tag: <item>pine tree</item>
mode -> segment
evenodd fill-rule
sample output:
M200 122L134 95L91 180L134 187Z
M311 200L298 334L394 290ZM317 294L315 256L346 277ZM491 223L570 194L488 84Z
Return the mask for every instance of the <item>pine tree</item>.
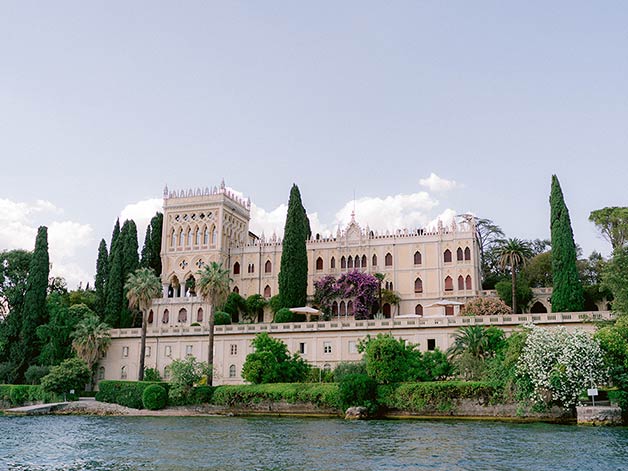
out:
M47 235L47 229L44 225L38 228L33 255L30 263L23 309L20 341L22 345L21 350L23 355L17 370L20 379L27 368L34 363L40 352L41 346L35 330L48 322L48 314L46 302L50 268Z
M564 312L581 311L584 307L584 295L576 264L577 260L576 249L568 209L565 204L563 194L557 177L553 174L550 198L551 224L552 265L553 277L553 292L551 300L553 312Z
M121 248L122 261L121 280L122 287L125 284L130 274L134 273L139 267L138 244L136 223L132 220L128 220L124 222L121 230L119 240ZM132 327L135 313L129 308L127 301L126 290L123 289L121 304L120 323L120 328Z
M109 257L105 240L103 238L99 245L96 266L95 283L94 283L97 299L96 307L98 316L102 320L104 320L106 300L106 285L108 277L108 265Z
M280 270L278 277L280 299L283 307L291 307L304 306L307 298L307 280L308 264L306 242L308 236L309 224L304 207L303 207L299 190L297 186L293 184L290 195L284 233Z

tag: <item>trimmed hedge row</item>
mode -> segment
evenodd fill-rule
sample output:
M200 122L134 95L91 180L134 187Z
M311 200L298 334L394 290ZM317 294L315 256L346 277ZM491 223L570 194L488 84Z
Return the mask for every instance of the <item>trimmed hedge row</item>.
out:
M296 403L301 402L314 404L320 407L326 407L336 409L340 408L338 385L334 383L275 383L271 384L219 386L214 389L212 403L216 405L229 406L247 405L259 403L263 401Z
M156 384L162 386L168 391L169 387L168 383L156 382L120 381L116 380L105 380L99 382L99 390L95 397L97 401L119 404L123 406L142 410L143 406L142 398L144 389L151 385Z
M455 401L462 399L477 399L480 403L489 404L500 400L502 392L501 388L490 383L478 382L443 381L439 382L400 383L389 385L379 385L378 390L378 402L383 406L389 409L403 410L413 412L419 412L428 408L445 411L451 409Z
M6 403L13 407L18 407L30 402L56 402L60 400L59 396L53 393L45 392L40 385L0 385L0 403Z

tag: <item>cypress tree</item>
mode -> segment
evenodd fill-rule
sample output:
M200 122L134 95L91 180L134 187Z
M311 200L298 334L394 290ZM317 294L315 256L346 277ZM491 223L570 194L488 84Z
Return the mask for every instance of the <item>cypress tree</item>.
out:
M150 268L152 255L152 242L151 227L150 223L147 227L143 247L141 252L140 265L143 268Z
M40 352L41 345L36 333L36 328L48 322L48 312L46 302L50 268L47 235L47 229L44 225L38 228L33 255L30 262L23 308L20 341L22 345L21 351L23 355L17 370L19 379L29 366L34 363Z
M304 306L307 298L307 282L308 264L306 242L308 236L309 224L297 185L293 184L291 189L285 226L280 267L278 278L280 299L283 307L291 307Z
M576 249L568 209L565 204L563 194L557 176L553 175L550 195L552 263L553 279L553 292L551 300L553 312L562 312L581 311L584 307L584 295L576 264L577 260Z
M108 261L109 257L105 240L101 239L98 250L98 255L96 265L95 283L94 283L97 300L96 307L98 316L102 320L104 319L106 300L106 286L108 275Z
M152 252L149 268L153 269L158 277L161 276L162 269L161 258L162 233L163 221L163 213L157 212L151 220L151 254Z
M119 219L119 217L114 225L114 228L112 232L111 242L109 246L110 250L109 255L109 264L111 264L111 261L112 255L114 251L114 247L116 244L121 232Z
M121 283L123 287L129 275L133 273L139 267L138 244L136 223L132 220L126 220L123 225L120 233L119 242L121 249L122 262L121 271ZM129 309L125 290L123 289L121 302L120 323L121 328L131 327L134 319L134 312Z
M123 289L122 266L123 265L121 244L115 243L109 254L109 269L106 287L105 318L104 319L107 324L113 328L120 328L120 318L123 300Z

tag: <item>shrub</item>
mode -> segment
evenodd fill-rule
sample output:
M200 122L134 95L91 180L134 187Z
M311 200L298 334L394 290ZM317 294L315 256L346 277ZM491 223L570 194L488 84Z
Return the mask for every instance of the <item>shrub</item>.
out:
M284 401L290 403L310 403L317 406L340 410L338 391L338 385L333 383L277 383L273 384L242 385L232 386L219 386L214 389L212 403L218 405L231 407L236 406L245 407L265 401L275 402Z
M276 323L283 323L294 322L294 313L288 308L283 308L278 310L275 314L273 321Z
M406 342L401 339L396 339L390 334L379 334L374 338L368 336L358 344L359 351L364 353L367 374L379 383L393 383L407 380L410 373L415 366L420 354L416 349L416 346Z
M214 321L215 325L228 325L232 323L231 315L223 311L217 311L214 315Z
M0 384L10 384L16 380L17 376L16 369L16 365L11 362L2 362L0 365Z
M193 388L189 396L189 404L191 405L206 404L211 403L214 389L213 387L204 385L206 386L197 386Z
M333 372L329 370L323 369L316 367L311 367L302 382L309 383L315 383L324 382L328 383L330 382L334 382Z
M142 394L142 403L144 408L151 410L157 410L162 409L166 406L167 402L168 394L165 389L160 385L152 384L147 386L144 390Z
M333 380L339 384L345 376L351 374L367 374L365 361L361 360L357 362L342 362L337 365L333 372Z
M377 382L365 374L347 374L342 379L338 386L339 401L344 409L354 406L363 406L367 408L370 414L376 413L378 407L377 402Z
M464 306L463 305L459 314L466 316L475 316L498 315L507 315L512 312L511 308L507 305L501 299L492 297L479 297L466 302Z
M144 373L144 381L149 382L161 382L162 380L161 376L159 372L156 368L145 368Z
M187 404L191 400L190 396L193 386L198 383L204 378L211 376L211 371L206 362L199 362L194 356L189 356L182 360L175 360L167 367L170 372L170 382L169 399L175 405L182 405Z
M31 365L25 372L25 379L26 383L33 385L40 384L43 377L50 373L50 367L48 366Z
M280 340L271 337L265 332L256 335L252 343L256 351L248 355L242 369L242 377L247 381L255 384L264 383L299 382L305 380L311 367L296 353L290 356L286 345Z
M448 360L446 355L438 349L434 349L436 350L423 352L417 359L416 364L410 376L416 381L431 381L442 380L454 374L454 367Z
M151 385L156 384L167 390L169 389L168 383L154 383L148 382L104 380L99 382L99 390L96 395L96 400L104 402L113 403L132 408L139 409L143 408L143 403L142 399L144 389Z
M44 391L40 385L0 385L0 403L5 403L15 407L21 406L28 402L42 402L46 403L51 402L55 402L59 400L59 396L55 394Z
M63 361L60 365L52 367L49 374L42 378L41 383L44 390L48 392L63 394L71 390L82 391L91 378L91 372L84 360L77 358L71 358Z

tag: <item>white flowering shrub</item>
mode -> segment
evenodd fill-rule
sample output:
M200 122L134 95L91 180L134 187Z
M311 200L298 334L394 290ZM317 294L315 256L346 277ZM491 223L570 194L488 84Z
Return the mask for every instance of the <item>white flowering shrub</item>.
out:
M531 399L540 404L556 403L566 408L576 405L579 396L582 390L594 384L603 384L607 379L607 373L604 363L603 354L598 341L589 334L580 330L569 332L564 327L550 328L544 328L532 325L528 326L530 330L517 365L517 374L521 377L529 380L532 385Z

